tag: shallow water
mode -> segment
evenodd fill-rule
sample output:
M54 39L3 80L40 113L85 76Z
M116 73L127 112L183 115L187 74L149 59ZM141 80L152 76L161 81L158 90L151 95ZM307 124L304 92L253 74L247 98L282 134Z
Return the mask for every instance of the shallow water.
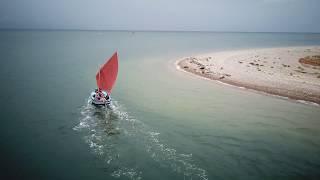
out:
M319 106L309 105L228 86L198 78L176 70L174 62L181 57L216 51L237 49L286 46L320 45L320 34L248 33L128 32L82 31L0 31L0 40L1 64L0 68L1 90L1 151L3 162L6 166L4 176L17 177L25 179L196 179L257 179L266 178L275 179L320 177L320 115ZM120 66L118 79L112 95L114 101L112 110L92 107L88 101L88 97L95 84L95 74L100 65L116 50L119 52Z

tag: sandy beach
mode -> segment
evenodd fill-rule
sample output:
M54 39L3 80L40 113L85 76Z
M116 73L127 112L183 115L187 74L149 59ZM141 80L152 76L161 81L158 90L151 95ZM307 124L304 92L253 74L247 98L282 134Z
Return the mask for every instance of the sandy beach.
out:
M229 84L250 89L261 91L275 95L287 97L291 99L308 101L320 104L320 46L309 46L307 47L291 47L275 48L255 49L218 52L200 55L193 57L186 57L177 61L177 68L212 80L217 80Z

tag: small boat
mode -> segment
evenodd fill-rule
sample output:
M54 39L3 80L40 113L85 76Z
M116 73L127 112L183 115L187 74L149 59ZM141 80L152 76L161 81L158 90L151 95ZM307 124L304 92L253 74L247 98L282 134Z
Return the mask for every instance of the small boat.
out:
M98 106L107 106L111 104L111 92L117 78L118 72L118 56L116 51L111 58L100 68L96 75L96 80L98 88L99 89L97 89L91 93L90 98L91 96L91 103Z

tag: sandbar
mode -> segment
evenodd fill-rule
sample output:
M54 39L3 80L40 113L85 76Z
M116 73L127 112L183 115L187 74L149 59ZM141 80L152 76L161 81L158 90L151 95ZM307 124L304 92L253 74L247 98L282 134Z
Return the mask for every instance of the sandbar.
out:
M307 46L303 47L289 47L273 48L253 49L217 52L182 58L177 61L177 68L187 72L213 80L218 81L237 86L264 92L275 95L287 97L291 99L307 101L320 104L320 65L317 63L320 62L320 46Z

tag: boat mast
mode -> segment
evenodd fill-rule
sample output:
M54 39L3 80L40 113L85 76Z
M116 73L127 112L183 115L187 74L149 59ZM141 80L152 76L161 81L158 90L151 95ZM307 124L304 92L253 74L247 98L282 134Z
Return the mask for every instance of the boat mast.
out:
M100 88L99 86L100 82L100 76L101 68L99 71L99 78L98 83L99 81L98 88L99 90Z

